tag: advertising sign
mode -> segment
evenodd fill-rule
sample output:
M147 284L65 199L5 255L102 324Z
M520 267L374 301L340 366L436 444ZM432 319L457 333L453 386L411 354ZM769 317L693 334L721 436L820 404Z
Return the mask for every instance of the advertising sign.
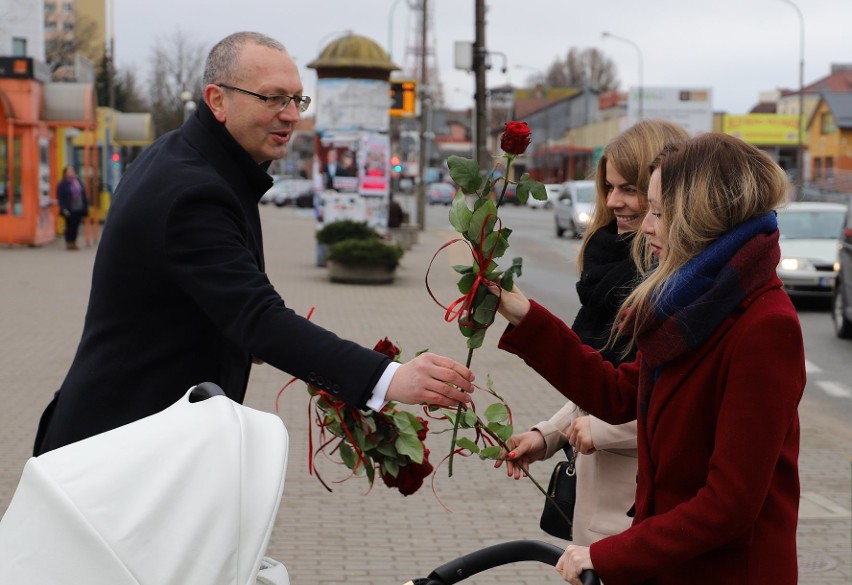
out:
M364 79L330 78L331 79L318 79L316 89L318 105L315 118L315 129L320 132L327 130L341 131L352 130L377 131L389 131L390 85L388 81Z
M639 121L639 107L641 99L642 119L661 119L670 121L681 125L693 136L702 133L712 131L712 90L708 88L645 87L640 91L638 87L632 87L629 92L628 109L628 118L631 125Z
M782 146L795 146L798 142L798 135L797 131L799 119L797 115L763 114L750 114L746 115L725 115L723 119L723 132L741 139L753 145Z

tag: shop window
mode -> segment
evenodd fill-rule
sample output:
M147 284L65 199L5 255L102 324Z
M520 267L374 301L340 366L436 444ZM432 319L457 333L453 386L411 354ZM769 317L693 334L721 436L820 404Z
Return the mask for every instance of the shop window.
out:
M21 139L18 135L13 138L12 147L12 169L8 169L8 151L9 145L7 137L3 136L0 140L0 213L18 216L23 215L21 184Z

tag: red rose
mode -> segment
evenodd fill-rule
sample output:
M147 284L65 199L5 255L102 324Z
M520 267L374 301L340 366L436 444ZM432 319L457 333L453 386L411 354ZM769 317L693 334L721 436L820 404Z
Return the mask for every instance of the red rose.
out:
M418 439L422 442L425 440L428 433L428 422L424 419L420 417L417 417L418 422L422 423L422 429L417 432Z
M501 149L508 154L519 155L525 152L530 143L531 132L527 124L523 122L510 121L505 124L505 128L501 138Z
M392 343L386 336L385 338L379 341L373 349L378 352L387 356L393 360L396 360L400 353L399 348Z
M382 474L382 478L386 486L392 488L397 488L404 497L413 494L422 486L423 480L433 472L433 467L425 457L421 464L410 463L400 468L396 478L389 474Z

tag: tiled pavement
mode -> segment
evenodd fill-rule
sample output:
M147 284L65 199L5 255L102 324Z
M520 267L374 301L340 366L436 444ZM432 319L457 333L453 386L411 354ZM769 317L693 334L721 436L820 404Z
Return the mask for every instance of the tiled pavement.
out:
M461 554L498 542L525 537L559 543L538 530L537 523L542 497L528 481L512 482L480 460L456 460L453 478L447 477L445 464L437 473L433 492L428 486L407 498L380 485L365 496L366 483L358 478L335 487L330 494L307 471L307 395L302 384L293 384L281 398L281 414L292 438L285 493L268 553L287 564L293 584L404 583ZM86 245L77 253L67 252L59 241L45 247L0 249L0 400L0 513L6 509L30 450L38 416L65 374L80 334L95 247ZM268 274L290 307L303 314L315 306L314 320L344 336L370 346L385 335L398 343L407 359L423 348L464 361L467 351L455 326L443 323L443 311L430 300L422 278L433 253L453 235L439 227L429 227L405 257L392 286L366 286L331 284L324 269L314 266L313 221L292 209L262 208ZM803 494L799 531L800 584L852 584L852 547L850 543L850 486L852 439L849 428L826 428L818 404L806 398L801 407L803 434L800 464ZM472 365L482 384L488 374L511 405L518 425L534 423L558 408L562 399L517 359L496 349L497 330L488 333L484 346L475 352ZM466 582L534 584L562 582L549 568L532 562L508 565ZM290 378L267 365L254 368L246 404L272 412L278 391ZM439 257L430 280L443 299L453 295L447 257ZM448 451L448 434L429 438L433 461ZM330 462L319 462L326 478L341 477ZM532 468L538 480L546 483L550 464Z

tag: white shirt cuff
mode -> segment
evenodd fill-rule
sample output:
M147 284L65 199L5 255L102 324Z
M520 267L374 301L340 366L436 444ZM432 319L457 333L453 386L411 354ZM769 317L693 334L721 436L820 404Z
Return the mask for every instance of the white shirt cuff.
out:
M392 362L388 366L373 389L371 397L366 404L367 407L377 412L381 410L388 403L385 399L391 381L396 371L401 365L399 362Z

